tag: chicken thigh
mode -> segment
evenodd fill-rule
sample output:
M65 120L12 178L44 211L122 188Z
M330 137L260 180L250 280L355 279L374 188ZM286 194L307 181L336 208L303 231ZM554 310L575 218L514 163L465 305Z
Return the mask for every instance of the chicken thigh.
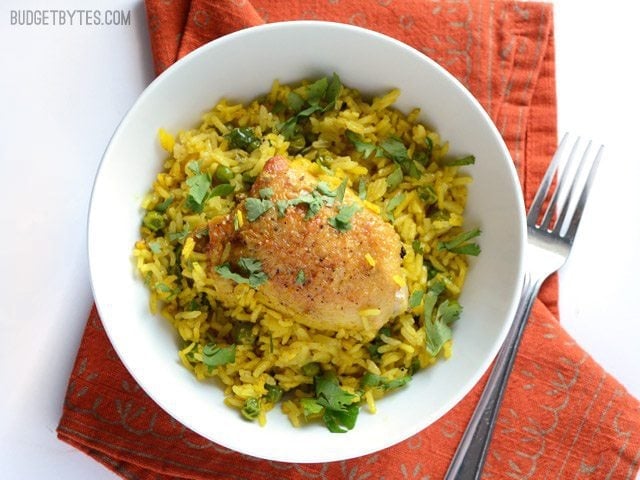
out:
M401 240L392 225L364 206L362 202L349 188L338 194L305 170L294 166L286 158L278 156L270 159L253 185L247 197L238 206L241 216L232 211L222 222L211 222L209 226L209 255L212 267L211 275L222 303L230 306L234 305L232 275L221 275L220 265L231 271L247 259L260 264L262 280L257 288L273 302L295 312L297 321L311 328L333 331L342 329L376 331L391 318L407 309L408 294L401 265Z

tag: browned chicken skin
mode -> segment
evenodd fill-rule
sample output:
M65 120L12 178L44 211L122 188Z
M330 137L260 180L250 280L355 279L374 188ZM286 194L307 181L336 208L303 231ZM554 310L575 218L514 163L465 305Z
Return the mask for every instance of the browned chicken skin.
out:
M392 317L407 308L407 288L402 286L401 241L393 226L366 208L360 208L351 219L351 228L342 232L330 225L329 219L337 214L341 204L325 205L311 218L306 218L309 205L301 204L287 207L283 215L272 207L254 221L246 220L246 200L239 205L245 219L241 226L234 230L232 213L222 222L209 224L211 265L220 265L227 244L228 258L223 259L233 265L242 257L259 260L268 280L258 288L273 301L295 311L301 323L313 328L336 331L340 329L361 330L366 326L375 332ZM268 161L250 191L249 197L258 198L262 189L270 189L270 200L275 205L278 200L293 200L313 191L319 183L317 179L304 170L294 167L283 157L274 157ZM232 282L211 271L223 303L232 304ZM354 193L347 188L342 205L360 202ZM373 261L373 265L366 258L367 253Z

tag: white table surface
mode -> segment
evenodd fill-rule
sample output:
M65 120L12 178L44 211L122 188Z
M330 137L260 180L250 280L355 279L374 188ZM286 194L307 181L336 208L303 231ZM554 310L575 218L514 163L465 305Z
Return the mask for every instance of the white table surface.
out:
M92 183L101 155L117 124L153 76L143 0L59 0L55 2L4 0L0 6L0 179L0 339L0 477L10 479L115 479L115 474L56 438L55 432L69 375L92 301L85 243L86 218ZM636 273L640 268L640 217L637 212L640 171L638 116L640 109L640 58L634 52L640 44L637 12L629 12L631 2L556 0L555 5L559 130L576 132L606 145L606 154L598 174L572 257L561 273L561 322L580 344L636 397L640 397L640 318L633 304L640 291ZM10 9L123 9L132 13L130 26L18 26L10 24Z

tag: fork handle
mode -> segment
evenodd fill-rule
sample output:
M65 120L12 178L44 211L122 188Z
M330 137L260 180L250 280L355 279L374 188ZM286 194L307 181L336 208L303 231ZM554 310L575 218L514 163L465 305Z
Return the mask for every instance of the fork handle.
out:
M533 281L527 273L525 277L521 296L514 320L496 360L483 392L455 453L444 480L476 480L480 479L503 395L530 312L541 285L542 281Z

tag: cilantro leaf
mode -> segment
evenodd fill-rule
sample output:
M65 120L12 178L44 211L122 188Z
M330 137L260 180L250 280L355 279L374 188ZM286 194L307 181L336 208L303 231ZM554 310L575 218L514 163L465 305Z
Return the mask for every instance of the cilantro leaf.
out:
M328 103L325 107L324 112L335 108L335 103L341 91L342 87L341 81L338 75L334 72L328 84L325 94L325 101Z
M455 300L446 300L440 304L437 311L436 318L442 321L446 324L449 325L458 320L462 312L462 306Z
M338 187L335 191L334 194L336 198L336 201L341 202L344 200L344 195L345 195L348 182L348 178L345 178Z
M219 366L235 362L236 345L232 345L225 347L221 347L213 343L209 343L202 348L202 363L206 365L210 372L215 368Z
M317 106L320 102L325 96L329 83L328 78L324 77L311 84L307 89L307 101L309 105L313 106Z
M259 194L260 198L264 199L268 199L272 197L274 193L273 189L269 187L266 187L259 190Z
M333 109L342 87L339 77L334 73L331 79L324 77L316 81L307 87L306 92L306 100L296 93L289 94L287 100L289 106L296 114L286 120L277 126L277 131L289 141L296 133L296 129L299 121L309 117L315 113L321 111L325 112Z
M251 222L256 220L270 209L273 207L273 202L269 200L250 197L245 200L245 207L247 215L247 219Z
M156 206L154 210L161 213L165 213L168 208L172 203L174 200L174 196L170 196L162 202L157 205Z
M227 183L223 184L218 185L211 190L208 197L206 198L210 198L220 196L225 196L233 192L234 192L235 188L234 186Z
M359 397L340 388L338 379L335 373L331 372L327 372L322 376L316 376L314 379L316 397L314 402L318 405L324 407L323 420L328 429L334 433L342 433L352 429L355 425L359 411L358 401Z
M388 175L386 180L388 189L391 190L395 189L402 181L404 176L400 167L396 167L392 173Z
M306 277L304 271L305 270L300 270L297 274L296 276L295 283L299 285L304 285L306 281Z
M192 210L196 212L202 211L202 207L209 191L211 184L211 177L205 173L202 173L189 177L186 181L187 186L189 187L189 191L187 199L187 206Z
M419 178L420 174L414 161L409 157L407 149L402 140L396 137L389 137L380 144L380 147L386 156L392 160L402 168L403 173L415 178Z
M287 102L290 109L295 112L299 112L302 108L304 104L304 99L300 95L295 92L290 92L287 97Z
M380 387L385 390L389 390L399 388L405 385L411 381L411 376L407 375L391 380L379 375L376 375L368 372L364 374L361 380L361 385L364 387Z
M457 301L447 299L440 303L434 316L433 312L438 297L444 289L444 284L441 282L437 282L425 293L424 308L424 320L426 336L426 350L430 355L435 356L438 354L446 342L452 338L452 334L450 325L460 317L462 311L462 307Z
M409 299L409 308L415 308L419 306L422 302L423 297L425 293L424 291L420 290L415 290L411 295Z
M348 205L342 205L339 209L338 214L328 219L328 223L333 227L340 232L346 232L352 228L351 220L353 216L360 208L355 204L350 204Z
M447 341L451 340L452 336L451 328L441 320L437 320L435 321L429 321L425 323L426 335L427 336L426 343L426 349L429 354L433 356L437 355Z
M367 191L366 181L362 179L360 179L358 186L358 196L361 200L365 200L366 199Z
M247 257L243 257L238 260L238 269L240 273L234 272L228 262L222 264L215 267L215 271L224 278L232 280L238 283L244 283L249 284L252 288L256 288L265 283L268 279L267 275L262 270L262 263L258 260Z
M353 404L346 407L342 410L335 410L326 408L322 418L329 431L333 433L345 433L349 430L352 430L355 426L359 412L359 407L357 404Z
M373 152L377 150L376 145L364 141L361 136L349 130L344 133L347 138L353 145L356 151L362 154L364 158L370 157Z
M466 232L463 232L459 234L447 241L442 241L438 242L437 249L440 250L445 250L454 253L478 256L481 250L478 244L474 243L468 243L468 241L480 235L482 231L477 228Z
M427 290L424 296L424 302L423 313L424 323L426 324L430 322L432 318L432 313L435 306L438 298L440 294L444 291L445 287L444 283L440 281L437 281Z
M466 155L466 156L455 158L445 159L440 162L442 166L462 166L475 164L475 155Z

